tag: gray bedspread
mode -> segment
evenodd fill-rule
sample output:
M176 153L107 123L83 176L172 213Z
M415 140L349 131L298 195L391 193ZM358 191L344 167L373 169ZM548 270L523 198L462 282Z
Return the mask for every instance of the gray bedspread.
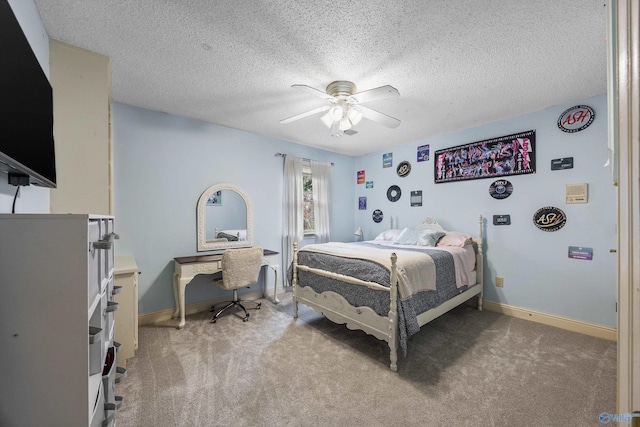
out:
M398 298L398 310L399 340L402 353L406 356L408 338L419 331L420 327L417 320L417 315L437 306L465 290L467 286L459 288L456 285L453 256L448 252L422 247L417 247L413 249L399 248L395 251L399 259L404 251L419 251L428 254L433 259L436 269L436 290L418 292L409 299L402 301ZM390 272L383 266L375 262L363 259L346 258L314 252L306 251L302 248L298 253L298 264L355 277L362 280L375 282L387 287L390 287ZM368 306L381 316L387 316L390 306L389 293L370 289L363 286L355 285L328 278L304 271L298 270L298 286L310 286L316 292L333 291L341 295L353 306ZM374 247L378 245L365 242L355 242L352 244ZM289 281L292 277L292 271L289 267Z

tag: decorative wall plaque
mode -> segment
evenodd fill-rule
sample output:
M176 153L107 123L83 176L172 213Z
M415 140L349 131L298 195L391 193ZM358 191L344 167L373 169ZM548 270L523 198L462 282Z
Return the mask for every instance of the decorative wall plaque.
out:
M403 161L398 165L397 169L397 173L399 177L404 177L408 176L411 170L411 164L407 161Z
M359 210L366 210L367 208L367 197L359 197Z
M568 256L569 258L585 260L593 260L593 248L585 247L569 246L568 251Z
M422 206L422 190L418 190L414 191L410 191L410 203L412 207L418 207Z
M491 184L489 188L489 192L492 197L496 199L502 199L506 198L510 196L513 190L513 185L507 180L496 180Z
M401 191L400 187L396 185L393 185L388 188L387 195L388 200L392 202L395 202L399 200L401 196Z
M572 133L584 130L591 125L595 117L594 111L591 107L584 105L578 105L565 110L558 119L557 124L560 130L568 133Z
M380 223L383 219L383 213L381 210L377 209L375 210L374 210L372 214L372 218L375 223Z
M417 147L417 162L429 161L429 144Z
M393 154L391 153L387 153L383 154L383 168L388 168L392 167L393 161Z
M559 170L570 169L574 167L573 158L574 157L569 157L567 158L552 159L551 162L551 170Z
M537 210L534 215L533 218L534 225L541 230L549 232L556 231L562 228L566 223L566 216L564 212L558 208L550 206L546 206Z

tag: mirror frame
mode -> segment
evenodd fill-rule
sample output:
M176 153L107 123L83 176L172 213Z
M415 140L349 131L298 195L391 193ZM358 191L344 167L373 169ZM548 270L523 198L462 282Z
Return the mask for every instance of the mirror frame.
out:
M204 191L198 200L197 209L197 252L204 251L253 246L253 239L252 224L253 212L251 200L243 190L234 185L226 183L219 183L211 186ZM242 197L246 205L246 240L242 241L214 242L206 242L206 214L207 200L216 192L221 190L228 190L236 192Z

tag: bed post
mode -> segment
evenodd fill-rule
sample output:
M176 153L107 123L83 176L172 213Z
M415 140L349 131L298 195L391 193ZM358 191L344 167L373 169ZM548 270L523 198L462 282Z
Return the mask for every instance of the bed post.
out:
M389 230L393 229L393 218L394 217L390 216L389 221Z
M390 331L389 332L389 340L388 342L390 350L390 369L395 372L397 371L397 359L398 337L398 329L397 298L397 256L395 252L391 256L391 272L390 295L390 310L388 314Z
M477 275L476 282L480 284L481 290L478 296L478 310L482 312L483 290L483 282L484 284L483 275L483 217L480 213L478 220L478 250L476 270Z
M297 241L293 241L293 250L292 273L292 292L293 314L293 318L298 318L298 304L296 296L297 288Z

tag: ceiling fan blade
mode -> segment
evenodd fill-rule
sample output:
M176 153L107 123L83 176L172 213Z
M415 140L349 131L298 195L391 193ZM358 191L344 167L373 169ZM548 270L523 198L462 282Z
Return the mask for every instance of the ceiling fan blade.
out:
M398 90L393 87L389 85L385 85L380 87L360 92L353 95L349 98L350 102L363 103L391 97L395 97L399 96Z
M399 126L401 122L400 120L379 112L367 107L359 106L360 110L364 117L370 120L375 121L384 125L390 128L395 128Z
M326 105L297 115L284 119L279 122L282 124L286 124L305 117L309 116L329 110L331 107L331 105Z
M300 90L301 90L310 94L321 98L327 100L331 100L335 98L331 96L327 94L327 93L306 85L299 84L295 84L290 87Z

